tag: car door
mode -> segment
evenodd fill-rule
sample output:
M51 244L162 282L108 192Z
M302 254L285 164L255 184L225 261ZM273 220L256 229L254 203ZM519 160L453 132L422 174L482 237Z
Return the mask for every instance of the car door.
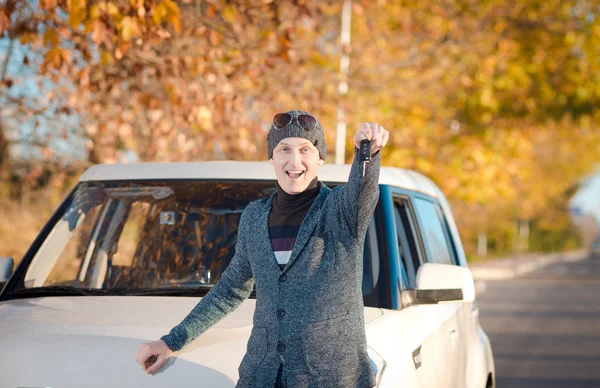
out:
M434 305L444 323L440 326L441 334L444 338L442 347L446 350L447 362L442 369L446 379L443 386L452 387L465 387L466 371L467 344L470 328L467 321L465 322L468 306L462 303L437 304ZM427 262L438 263L450 265L458 265L445 218L440 206L432 198L419 196L411 199L417 214L419 234L424 249Z
M420 243L417 219L409 196L395 195L393 199L394 228L399 272L396 284L400 297L400 304L399 308L403 315L400 329L410 337L411 349L401 348L403 352L410 351L413 363L413 367L420 387L457 387L453 384L451 351L448 336L448 318L450 309L435 305L410 305L405 297L408 290L416 289L416 274L420 265L424 262L425 257L424 250Z
M460 376L459 377L463 387L470 388L477 388L479 383L477 378L480 374L477 367L478 363L473 361L479 357L478 347L480 347L478 330L479 326L479 310L475 302L471 303L457 303L458 310L457 314L458 326L460 333L459 342L461 346L457 348L458 352L457 358L460 362L459 369ZM444 231L446 235L449 249L454 258L453 265L461 266L460 261L458 258L463 252L459 253L458 249L462 249L462 244L457 240L461 237L452 234L449 221L453 221L451 212L444 213L438 203L436 206Z

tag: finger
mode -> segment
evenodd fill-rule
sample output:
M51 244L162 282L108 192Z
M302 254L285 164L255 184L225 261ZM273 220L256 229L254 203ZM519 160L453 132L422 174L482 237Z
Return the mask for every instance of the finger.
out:
M364 140L364 136L365 136L369 133L370 129L370 124L366 122L364 122L360 124L357 134L357 140Z
M358 130L355 135L354 137L354 141L356 148L359 148L359 145L361 141L365 139L365 135L364 132L366 131L366 127L367 123L361 123L359 126Z
M380 133L379 133L377 125L376 124L374 128L376 128L373 133L371 140L371 153L372 153L376 152L380 145L381 139Z
M149 374L153 374L159 371L165 361L164 357L161 355L159 355L156 359L154 363L149 367L148 366L147 373Z
M375 139L376 137L376 144L378 147L382 147L383 135L385 131L383 127L379 125L377 125L377 133Z
M380 150L381 148L381 146L377 144L373 143L371 149L371 154L373 154Z
M147 365L147 360L152 356L149 354L144 353L146 352L142 352L139 356L137 360L137 363L141 366L144 371L146 371L149 365L148 363Z
M387 142L387 137L389 134L389 132L382 126L380 126L380 147L381 147L385 146L386 140Z
M138 362L142 367L144 371L147 371L149 367L153 365L156 362L157 358L157 354L155 353L148 347L142 352L141 353Z
M137 364L138 362L138 366L139 364L141 368L145 371L147 370L147 367L143 359L138 359Z
M389 139L389 131L385 130L384 130L383 134L383 138L381 147L385 147Z
M371 123L370 123L372 134L371 139L372 141L376 139L379 134L379 127L377 123L373 122Z
M366 124L363 129L362 132L364 135L363 139L360 140L366 140L364 139L370 140L372 139L372 135L373 131L372 130L371 123L364 123Z

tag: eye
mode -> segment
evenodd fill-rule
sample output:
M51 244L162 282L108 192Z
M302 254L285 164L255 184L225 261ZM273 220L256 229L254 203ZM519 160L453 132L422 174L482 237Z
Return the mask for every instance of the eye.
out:
M283 146L281 149L281 152L286 152L290 149L286 146Z
M302 152L306 153L310 152L310 148L308 147L304 147L302 150Z

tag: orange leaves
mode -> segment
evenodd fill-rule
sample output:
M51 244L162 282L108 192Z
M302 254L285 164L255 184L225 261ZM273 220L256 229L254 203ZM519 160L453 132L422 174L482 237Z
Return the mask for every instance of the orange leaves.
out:
M5 8L0 8L0 36L4 35L4 31L9 29L10 25L10 19L8 10Z
M107 38L108 30L104 22L97 18L91 20L86 23L86 32L91 32L91 39L94 44L99 45L103 40Z
M288 31L287 30L284 34L280 34L279 37L279 57L286 61L291 59L294 55L294 52L292 48L291 42L290 35Z
M83 69L78 72L76 81L78 82L79 86L83 87L87 87L89 86L90 78L90 68L88 67L84 67Z
M130 0L130 6L131 8L136 10L137 15L140 19L144 19L146 15L145 2L144 0Z
M71 55L68 50L58 47L54 47L47 51L43 62L41 66L42 71L47 71L51 69L60 69L64 65L71 65Z
M209 109L205 106L201 106L197 108L196 119L202 129L212 129L213 125L213 115L210 109Z
M87 18L86 0L67 0L67 9L69 13L68 20L67 18L67 23L73 30L77 30L82 22Z
M181 33L181 13L179 7L171 0L163 0L153 9L152 19L156 25L162 25L163 22L166 22L172 25L176 33L179 34Z
M43 72L55 69L59 69L63 67L63 65L71 65L71 53L66 49L61 46L61 39L59 32L56 28L48 28L43 34L42 41L44 45L48 50L44 56L44 60L41 65L41 69ZM28 43L33 41L37 38L32 34L27 34L22 36L21 37L21 43Z
M128 41L135 37L141 36L141 30L139 25L136 19L128 16L124 16L121 20L119 24L120 33L123 40Z
M44 32L43 37L43 42L46 47L55 48L59 43L59 36L57 30L54 28L49 28Z
M119 43L114 52L114 56L116 60L121 60L129 50L132 44L128 41L123 41Z
M102 1L91 5L90 10L90 17L93 21L93 19L98 19L104 16L108 16L114 22L118 22L122 16L120 11L116 4L110 1Z
M162 3L159 4L159 5L155 7L152 14L152 18L154 22L156 25L160 25L166 16L167 12L167 7Z
M207 9L205 14L206 18L210 19L211 18L215 16L217 14L218 10L217 6L211 3L210 2L207 6Z
M39 7L47 11L53 11L57 6L57 0L40 0L39 5Z
M24 45L32 43L37 41L39 36L33 33L24 33L20 35L19 39L20 43Z
M108 51L106 50L102 50L100 56L100 63L104 66L114 64L114 58L112 54Z

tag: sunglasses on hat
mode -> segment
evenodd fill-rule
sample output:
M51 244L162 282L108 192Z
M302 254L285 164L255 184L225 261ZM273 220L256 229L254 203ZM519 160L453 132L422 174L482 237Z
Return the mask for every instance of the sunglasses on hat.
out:
M295 117L298 124L303 130L307 131L311 131L317 128L317 120L313 116L306 114L302 114L295 116L288 113L279 113L274 116L272 122L272 127L277 130L281 130L285 128L292 122Z

